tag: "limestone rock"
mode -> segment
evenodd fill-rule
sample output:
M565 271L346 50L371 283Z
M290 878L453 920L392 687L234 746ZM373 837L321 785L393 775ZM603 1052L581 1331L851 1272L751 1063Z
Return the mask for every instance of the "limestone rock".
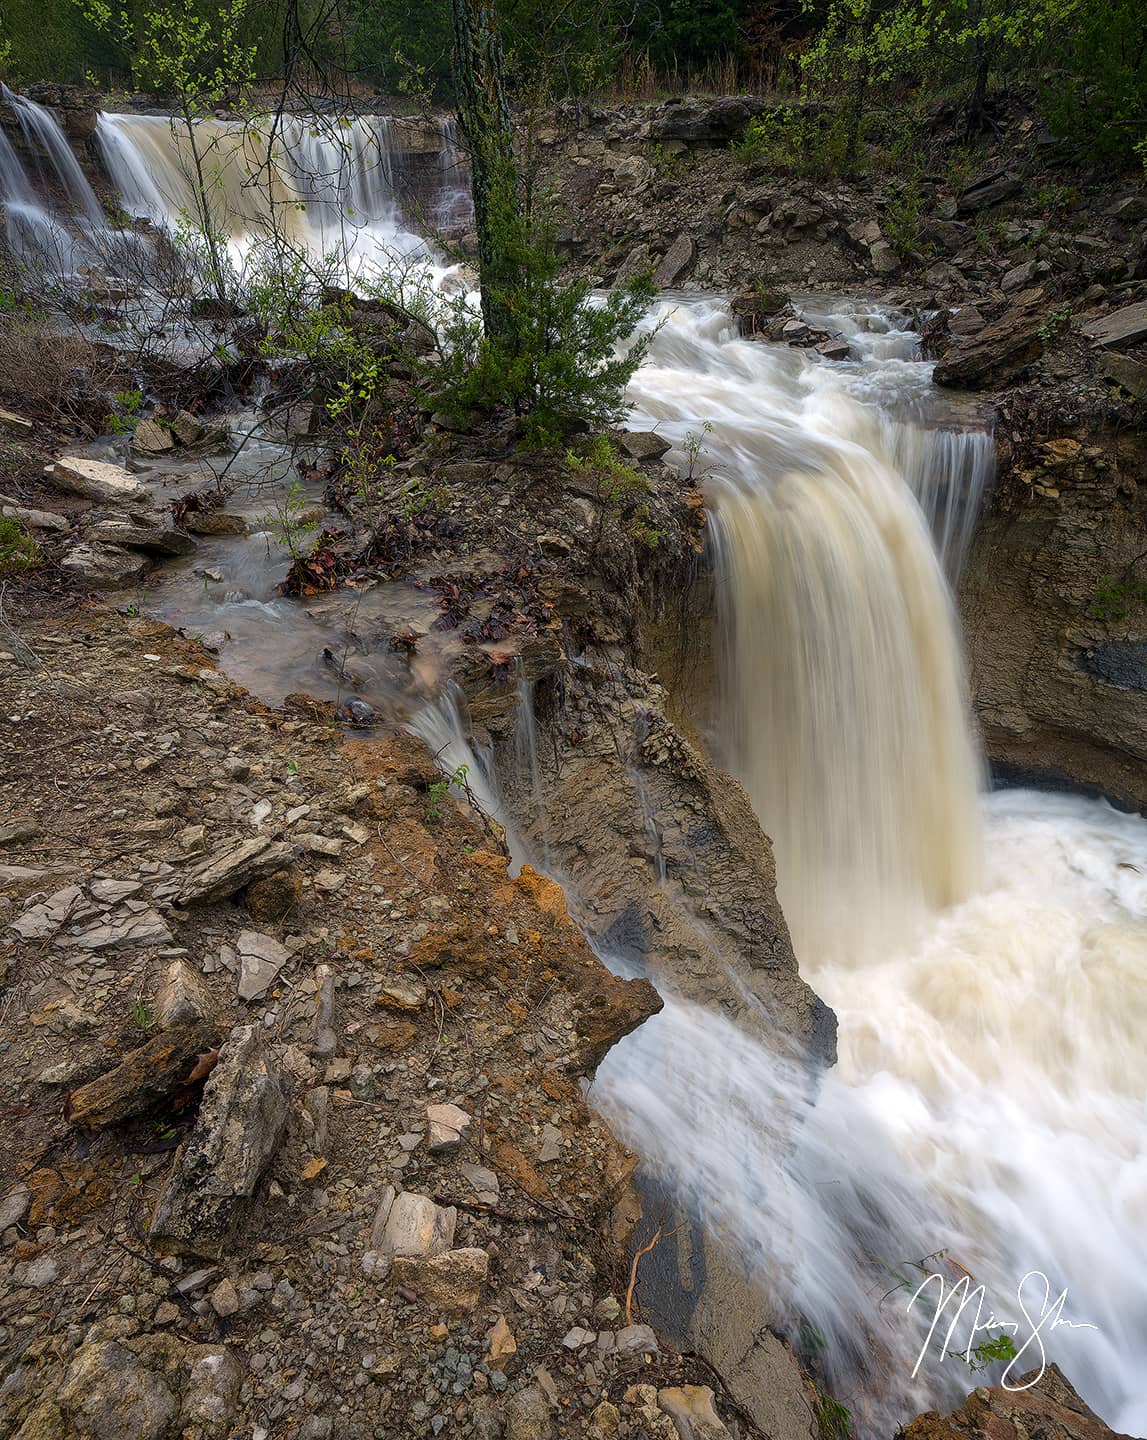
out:
M71 1433L93 1440L158 1440L167 1434L177 1415L178 1401L163 1378L144 1367L125 1346L114 1340L86 1344L74 1357L58 1393L58 1404L71 1423Z
M25 940L41 940L52 936L71 920L84 918L94 913L93 907L88 903L81 886L73 884L52 894L48 899L29 906L19 918L9 927Z
M237 536L246 535L248 528L247 522L242 516L219 510L197 510L187 510L183 518L184 527L192 534L212 536Z
M423 1258L397 1256L393 1262L392 1277L396 1285L411 1290L427 1308L446 1315L458 1316L472 1313L480 1304L481 1290L488 1274L489 1257L485 1250L474 1248L462 1248Z
M185 532L176 528L161 514L156 513L144 518L133 516L104 519L84 530L87 540L96 545L112 545L167 556L183 556L195 550L195 541Z
M696 251L695 241L687 233L681 233L674 241L654 272L654 284L661 289L669 289L678 283L692 266Z
M936 384L956 388L980 389L1006 382L1042 355L1043 341L1039 331L1044 322L1036 303L1026 303L1023 293L999 320L973 334L960 337L954 341L934 370L933 377Z
M659 1354L659 1347L655 1333L648 1324L634 1324L619 1330L616 1336L616 1348L619 1355L626 1356L639 1356L645 1354Z
M217 850L205 860L186 872L173 888L180 904L202 903L226 898L249 885L253 881L280 869L294 857L293 847L285 842L274 841L267 837L256 837L229 845Z
M143 454L160 454L173 449L176 442L170 429L154 419L144 419L138 423L132 438L131 447L133 451Z
M726 1440L730 1433L716 1413L712 1388L703 1386L687 1385L660 1389L657 1397L659 1405L672 1419L681 1440Z
M212 1014L212 1003L199 974L183 958L175 958L169 966L156 998L155 1013L161 1024L168 1026L193 1023L204 1020Z
M27 529L48 531L56 533L67 533L70 529L70 524L66 517L47 511L15 505L0 505L0 516L14 520Z
M75 576L94 589L114 589L133 584L141 578L148 568L148 561L144 555L109 545L80 543L66 553L60 563L62 568Z
M506 1440L550 1440L555 1431L549 1404L541 1390L534 1384L517 1392L507 1404L505 1415L506 1423L505 1432Z
M501 1370L517 1351L517 1342L504 1316L500 1314L492 1327L486 1333L485 1338L487 1349L486 1362L491 1369Z
M239 958L239 971L238 994L244 1000L255 1000L264 996L290 957L288 950L271 936L252 930L245 930L239 934L236 942Z
M438 1206L430 1197L412 1192L395 1192L393 1187L387 1187L372 1224L371 1247L386 1256L424 1258L447 1252L453 1242L457 1216L456 1208Z
M60 936L55 943L60 948L72 948L91 952L149 945L167 945L174 939L159 911L150 908L139 912L116 915L76 932Z
M278 1069L265 1049L258 1029L253 1026L233 1030L207 1083L194 1131L178 1156L171 1178L158 1204L148 1232L157 1247L214 1257L219 1253L243 1202L253 1196L259 1181L281 1142L289 1112Z
M458 1106L451 1104L435 1104L427 1107L426 1112L428 1127L428 1147L431 1153L441 1153L456 1150L471 1126L472 1117Z
M661 459L672 447L670 441L654 431L621 431L616 433L617 443L630 458L640 461Z
M222 1440L232 1432L232 1424L243 1376L242 1369L233 1350L225 1346L205 1344L189 1348L190 1370L181 1416L184 1425L197 1423L212 1440Z
M120 506L142 503L151 504L151 492L144 486L124 467L79 456L64 456L46 469L46 475L53 480L58 488L97 501Z

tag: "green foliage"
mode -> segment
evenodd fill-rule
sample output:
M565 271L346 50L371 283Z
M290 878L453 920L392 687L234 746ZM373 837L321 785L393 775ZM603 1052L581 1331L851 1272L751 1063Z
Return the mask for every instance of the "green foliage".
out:
M141 1033L146 1033L156 1026L157 1020L148 1002L140 998L134 1001L132 1005L132 1026Z
M120 391L113 396L114 411L108 418L107 425L110 433L120 435L133 433L140 421L143 396L139 390Z
M1057 18L1051 32L1050 47L1052 62L1041 85L1041 100L1048 123L1055 133L1082 144L1094 159L1125 163L1139 154L1147 169L1147 140L1141 134L1147 111L1147 7L1136 0L1061 0L1048 7Z
M1147 605L1147 580L1127 574L1117 577L1106 573L1099 582L1089 612L1094 618L1109 622L1123 621L1135 610Z
M1057 335L1070 329L1073 317L1072 306L1066 302L1052 309L1044 322L1039 328L1039 336L1045 341L1051 340Z
M10 577L36 567L40 563L41 555L39 546L23 527L9 517L0 516L0 577Z
M882 223L883 232L901 260L906 260L919 250L921 239L921 229L925 217L926 207L919 181L914 177L903 182L897 195L886 207Z
M840 117L835 114L812 114L796 106L779 105L751 121L736 148L737 155L748 164L763 167L773 173L789 174L811 179L824 179L846 167L847 135Z
M626 411L625 387L647 353L651 335L632 338L655 293L649 277L638 277L598 300L587 281L562 282L553 213L543 201L529 214L496 202L489 213L496 262L483 274L484 309L488 298L501 323L493 334L480 334L476 323L457 313L442 403L451 410L491 412L503 406L523 419L528 440L541 446L556 447L576 428L598 428L618 421Z
M458 788L470 799L471 793L468 781L469 766L461 763L453 772L432 782L428 788L428 797L426 814L429 821L440 819L441 805L448 795L451 786Z
M652 523L648 480L636 466L621 457L608 435L598 434L582 444L581 451L567 450L565 460L567 468L600 503L602 524L607 516L623 521L626 532L634 541L648 549L655 549L664 537L664 532Z
M852 1417L849 1409L823 1391L819 1391L817 1399L816 1420L819 1440L852 1440Z
M296 480L284 496L277 498L273 511L259 518L259 523L264 526L288 552L293 562L306 555L310 538L318 528L318 521L308 515L308 501L302 485Z
M983 1370L996 1363L1010 1362L1016 1358L1017 1349L1012 1335L1006 1331L1002 1331L981 1342L971 1349L959 1353L973 1371Z

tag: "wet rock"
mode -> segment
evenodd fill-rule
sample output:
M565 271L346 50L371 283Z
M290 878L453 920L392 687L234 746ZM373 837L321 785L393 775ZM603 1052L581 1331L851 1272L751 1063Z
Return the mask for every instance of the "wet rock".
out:
M236 941L239 959L238 995L248 1001L260 999L264 996L290 957L289 952L274 938L261 932L247 930L240 933Z
M438 1206L430 1197L412 1192L395 1192L393 1187L387 1187L372 1224L371 1247L386 1257L405 1257L424 1258L447 1252L453 1242L457 1218L456 1208Z
M222 1440L232 1432L232 1424L242 1381L242 1370L234 1351L222 1345L197 1345L189 1348L190 1370L180 1419L184 1425L199 1425L211 1440Z
M185 873L173 889L181 905L214 901L227 898L247 886L253 881L283 868L295 856L292 845L265 837L257 837L229 845L217 850L207 859Z
M168 1185L157 1206L148 1233L159 1248L216 1256L241 1210L241 1202L251 1198L285 1131L288 1109L279 1071L264 1047L258 1030L252 1026L233 1031L205 1088L195 1129L180 1153Z
M1107 353L1100 357L1099 367L1102 374L1116 383L1129 394L1139 399L1147 400L1147 365L1133 359L1129 356L1115 353Z
M85 537L91 544L116 546L164 556L181 556L191 553L196 547L190 535L174 527L157 513L151 520L138 520L134 517L105 519L85 528Z
M662 1388L657 1394L658 1405L671 1417L681 1440L727 1440L729 1431L717 1415L714 1405L714 1395L711 1388L693 1385Z
M681 233L674 241L654 272L654 283L660 289L669 289L678 283L687 273L694 261L696 250L695 242L689 234Z
M187 510L183 518L183 525L191 534L209 536L241 536L247 534L248 524L243 516L219 510L195 510Z
M505 1440L550 1440L555 1431L549 1403L539 1387L531 1385L517 1392L508 1402L505 1412Z
M61 489L97 501L120 506L151 503L151 492L144 486L124 467L80 456L65 456L46 468L45 474Z
M66 553L60 562L62 568L93 589L115 589L133 584L141 578L148 568L148 560L144 555L105 544L79 543Z
M113 1340L84 1345L70 1364L57 1398L61 1410L70 1419L71 1432L92 1440L160 1440L174 1422L178 1411L177 1399L163 1378L144 1367L125 1346Z
M458 1149L472 1122L471 1116L454 1104L435 1104L427 1107L426 1112L428 1127L428 1146L430 1153L435 1154L448 1152Z
M161 454L171 450L175 447L176 442L171 430L155 419L144 419L138 423L132 438L131 447L133 452L146 455Z
M1088 1407L1055 1363L1049 1363L1040 1379L1034 1370L1009 1382L1016 1388L980 1387L969 1394L963 1405L942 1418L937 1412L926 1412L901 1430L905 1440L1015 1440L1019 1437L1039 1435L1044 1440L1113 1440L1115 1433Z
M210 998L199 974L184 959L176 958L169 965L156 998L155 1012L160 1023L166 1026L190 1024L205 1020L212 1014L213 1008Z
M128 1054L120 1064L96 1079L72 1092L65 1111L68 1122L79 1129L104 1129L143 1112L172 1094L188 1081L203 1055L214 1049L217 1037L212 1026L201 1024L172 1026Z
M1147 339L1147 300L1115 311L1084 323L1081 327L1081 333L1098 347L1119 350L1129 349Z

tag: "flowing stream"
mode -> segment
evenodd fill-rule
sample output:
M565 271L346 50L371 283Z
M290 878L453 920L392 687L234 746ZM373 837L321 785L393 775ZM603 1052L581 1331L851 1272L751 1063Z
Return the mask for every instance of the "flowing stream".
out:
M992 437L975 415L945 410L905 319L859 302L808 296L802 313L850 339L847 363L739 339L720 300L667 298L650 319L662 324L631 390L637 422L657 426L687 465L692 433L714 521L720 676L707 738L718 758L743 781L776 851L780 893L803 973L839 1017L839 1063L813 1087L801 1062L720 1015L669 994L664 1012L610 1052L593 1092L652 1173L764 1278L804 1336L815 1336L833 1389L874 1432L980 1382L937 1341L913 1377L923 1329L903 1317L925 1255L952 1280L965 1268L987 1287L987 1311L1023 1323L1017 1290L1027 1271L1043 1272L1073 1327L1044 1328L1045 1349L1116 1430L1147 1430L1147 1048L1147 825L1095 801L1016 790L989 794L970 714L952 591L992 469ZM362 262L427 252L399 206L390 122L374 117L340 127L288 117L275 133L210 121L204 129L235 255L277 224L316 253L335 243ZM168 594L168 606L241 632L221 663L273 699L303 683L324 618L271 598L269 542L255 538L203 547ZM174 232L192 204L186 148L168 118L103 116L97 141L124 208ZM31 176L0 131L0 173L11 236L22 246L58 244L64 217L36 197ZM89 244L99 218L45 127L51 115L18 102L19 119L71 202L70 233ZM451 768L466 758L462 720L446 701L415 720ZM544 808L526 682L514 762L529 775L530 803ZM444 143L437 205L457 216L460 190ZM415 593L378 598L380 623L421 602ZM282 626L319 621L298 650L278 644ZM1040 1348L1030 1343L1020 1370L1039 1366ZM487 775L486 803L497 807L497 776ZM1039 1295L1022 1297L1038 1320Z

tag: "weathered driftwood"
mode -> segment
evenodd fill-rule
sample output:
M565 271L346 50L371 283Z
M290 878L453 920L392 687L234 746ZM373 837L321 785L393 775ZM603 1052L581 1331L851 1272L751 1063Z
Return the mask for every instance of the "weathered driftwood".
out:
M191 1081L197 1068L203 1068L203 1057L212 1055L218 1042L218 1032L212 1025L200 1023L178 1025L165 1029L128 1054L115 1068L71 1093L65 1107L65 1116L72 1125L86 1129L105 1129L144 1112Z

